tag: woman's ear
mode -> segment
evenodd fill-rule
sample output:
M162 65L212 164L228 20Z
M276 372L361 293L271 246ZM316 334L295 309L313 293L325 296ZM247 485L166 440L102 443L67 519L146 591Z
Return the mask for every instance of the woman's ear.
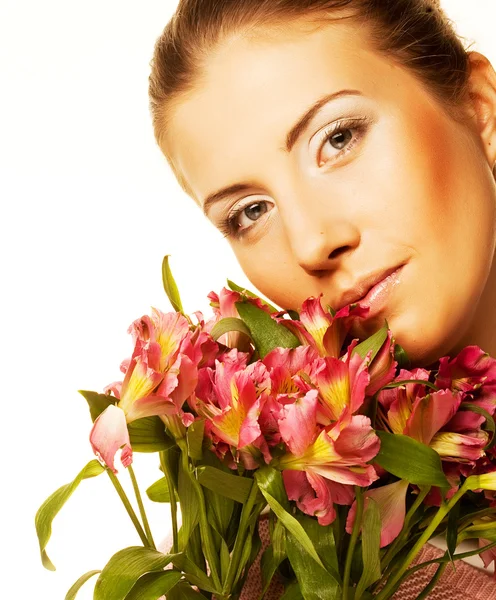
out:
M470 71L468 83L468 92L469 112L472 120L480 136L491 169L496 161L496 73L490 61L483 54L473 51L468 54L470 66Z

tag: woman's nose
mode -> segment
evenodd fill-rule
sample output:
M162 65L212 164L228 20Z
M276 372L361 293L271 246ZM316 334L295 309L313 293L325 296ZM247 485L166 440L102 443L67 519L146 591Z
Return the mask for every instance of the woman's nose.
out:
M307 205L303 210L293 211L291 217L283 218L287 238L295 260L301 268L310 274L337 268L340 262L353 252L360 242L360 235L357 225L342 215L333 217L330 213L331 209L321 203L311 208Z

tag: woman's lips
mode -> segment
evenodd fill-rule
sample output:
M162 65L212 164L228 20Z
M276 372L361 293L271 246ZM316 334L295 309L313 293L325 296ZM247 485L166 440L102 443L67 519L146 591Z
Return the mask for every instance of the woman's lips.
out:
M400 276L404 265L403 265L372 287L364 297L354 302L359 304L363 307L369 307L369 310L363 319L364 321L368 319L376 316L382 312L386 307L389 296L394 288L401 282Z

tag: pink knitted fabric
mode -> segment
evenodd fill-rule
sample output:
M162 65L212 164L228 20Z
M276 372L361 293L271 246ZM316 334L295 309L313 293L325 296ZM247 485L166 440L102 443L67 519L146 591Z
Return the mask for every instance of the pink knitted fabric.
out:
M429 595L430 600L496 600L496 581L487 573L462 561L456 561L456 572L449 566L434 589ZM269 533L268 519L262 518L259 523L259 532L263 545L262 549L250 570L241 595L240 600L256 600L260 596L261 590L260 560L262 552L270 540ZM394 596L394 600L414 600L421 592L429 582L438 565L432 565L419 571L405 581ZM429 544L424 547L414 563L423 562L437 558L443 555L443 551ZM275 577L263 600L278 600L284 591L284 587L279 579Z

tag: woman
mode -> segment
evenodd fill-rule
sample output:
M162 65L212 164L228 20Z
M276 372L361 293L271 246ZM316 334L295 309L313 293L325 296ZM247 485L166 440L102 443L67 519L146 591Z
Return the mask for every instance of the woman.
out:
M496 236L496 74L486 56L466 50L439 5L431 0L184 0L157 42L150 79L150 95L155 137L182 187L227 238L249 280L267 298L285 309L298 309L305 298L322 294L323 302L337 309L357 299L370 307L369 316L351 331L356 338L372 334L386 319L398 343L405 348L414 366L427 366L471 343L496 356L496 265L494 259ZM478 596L488 576L467 566L469 576L479 582L470 596L496 598L494 591ZM450 594L457 598L448 569L443 577ZM410 587L407 598L419 594Z

